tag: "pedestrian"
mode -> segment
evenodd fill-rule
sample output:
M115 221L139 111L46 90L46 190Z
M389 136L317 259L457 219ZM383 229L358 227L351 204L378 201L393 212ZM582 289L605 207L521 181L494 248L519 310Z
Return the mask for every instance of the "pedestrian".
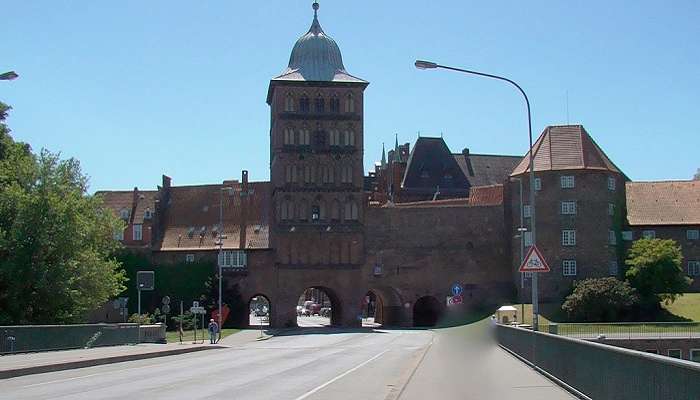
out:
M218 338L219 327L217 323L216 323L214 319L210 319L210 324L209 322L208 328L210 339L210 343L212 344L216 343L216 342Z

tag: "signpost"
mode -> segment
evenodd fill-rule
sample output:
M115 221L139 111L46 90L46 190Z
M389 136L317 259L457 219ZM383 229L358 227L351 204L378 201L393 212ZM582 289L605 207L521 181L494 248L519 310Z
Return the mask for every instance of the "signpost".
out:
M536 246L532 246L529 250L522 264L519 269L520 272L531 272L535 273L542 272L550 272L550 269L543 256L539 250Z
M204 330L204 322L203 315L207 313L206 312L205 308L200 306L198 301L193 301L193 304L191 308L190 306L190 311L193 316L194 322L194 340L193 344L196 343L197 333L197 326L198 314L202 314L202 327ZM202 338L204 341L204 333L202 333Z
M139 325L141 320L141 291L150 291L154 290L154 271L137 271L137 277L136 284L137 282L138 300L138 311Z

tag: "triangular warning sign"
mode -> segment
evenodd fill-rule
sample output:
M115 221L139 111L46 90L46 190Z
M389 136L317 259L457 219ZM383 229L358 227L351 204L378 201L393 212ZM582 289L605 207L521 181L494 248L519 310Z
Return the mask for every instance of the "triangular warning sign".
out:
M529 250L522 264L519 269L520 272L550 272L550 269L545 260L543 256L539 250L536 246L532 246Z

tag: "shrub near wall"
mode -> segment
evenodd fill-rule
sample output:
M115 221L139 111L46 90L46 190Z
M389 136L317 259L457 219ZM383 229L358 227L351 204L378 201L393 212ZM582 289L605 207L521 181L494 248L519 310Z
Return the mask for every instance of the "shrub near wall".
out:
M188 263L153 265L147 256L126 251L117 256L128 276L127 290L120 295L129 298L128 307L131 314L137 312L138 304L138 292L136 286L136 277L137 271L155 271L155 291L142 291L142 313L148 312L152 313L156 308L160 308L163 296L171 296L171 316L179 314L180 301L184 301L184 309L188 310L193 301L197 301L207 292L206 281L214 275L214 264L210 262Z

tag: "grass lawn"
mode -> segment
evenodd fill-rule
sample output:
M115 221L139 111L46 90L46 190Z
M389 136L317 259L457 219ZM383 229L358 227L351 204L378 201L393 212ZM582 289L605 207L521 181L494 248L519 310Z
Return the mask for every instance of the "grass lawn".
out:
M681 321L696 322L700 322L700 293L687 293L680 297L672 304L668 306L661 304L667 313L662 313L656 321L645 321L648 322L676 322ZM547 324L551 321L556 322L562 322L567 320L561 309L561 305L556 303L544 303L540 305L540 324ZM525 324L532 324L532 304L525 304ZM645 331L651 332L662 331L668 329L660 326L644 326ZM510 304L518 310L518 317L520 317L522 308L520 304Z
M696 321L700 322L700 293L686 293L675 301L672 305L661 305L672 314L677 316L686 318L692 321Z
M166 337L167 343L176 343L180 341L179 334L177 330L166 332ZM183 342L189 342L191 343L194 339L194 330L185 330L183 337ZM206 330L202 331L201 329L197 331L197 340L198 342L202 340L202 338L207 341L209 340L208 332ZM223 338L232 334L234 334L240 331L240 329L224 328L221 333Z

